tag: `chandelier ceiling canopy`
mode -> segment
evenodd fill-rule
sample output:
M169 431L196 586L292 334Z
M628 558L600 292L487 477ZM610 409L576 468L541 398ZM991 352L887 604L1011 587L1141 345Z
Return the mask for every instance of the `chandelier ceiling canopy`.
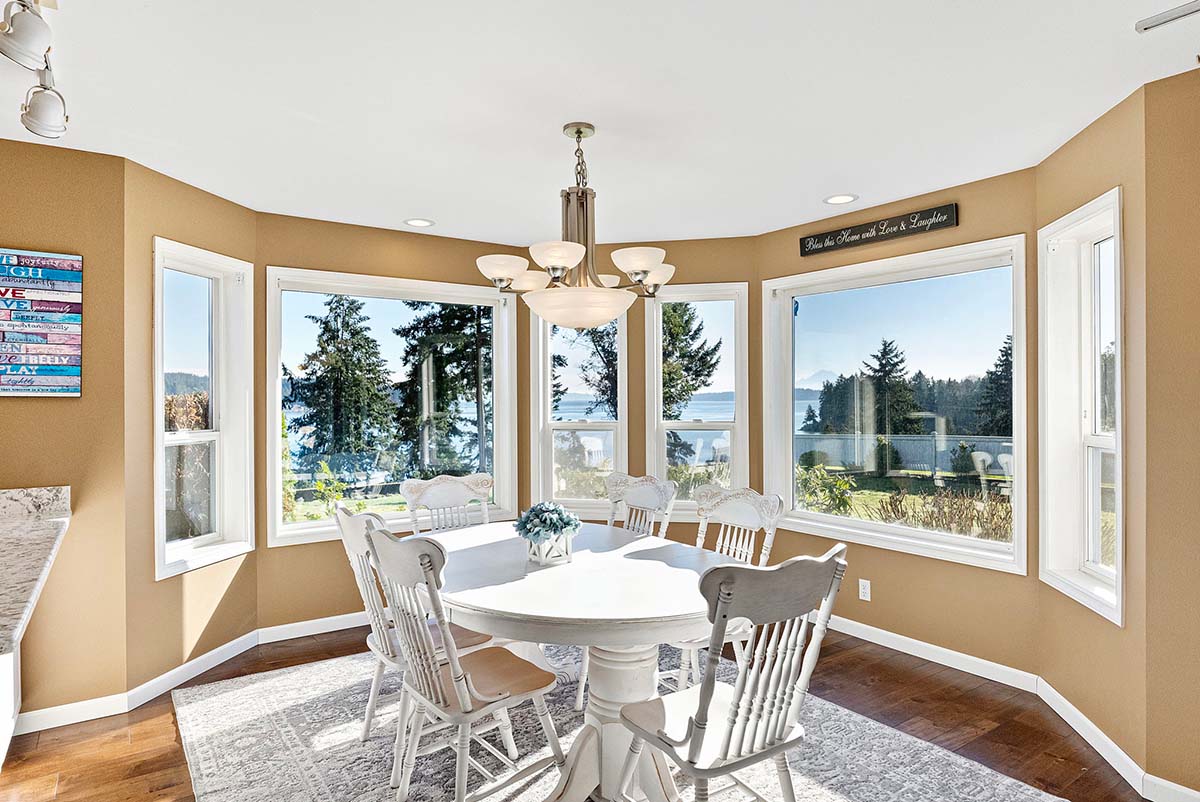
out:
M667 253L658 247L633 247L618 249L612 253L613 264L629 278L630 283L622 286L620 275L598 273L595 264L595 191L588 186L588 170L582 147L582 140L595 134L595 127L591 123L573 122L564 126L563 133L576 141L575 185L561 191L562 209L562 240L534 243L528 250L537 267L530 269L528 260L521 256L497 254L479 257L476 264L480 272L502 291L520 293L533 312L551 324L576 329L586 329L604 326L628 310L639 296L651 297L674 276L675 266L663 263Z

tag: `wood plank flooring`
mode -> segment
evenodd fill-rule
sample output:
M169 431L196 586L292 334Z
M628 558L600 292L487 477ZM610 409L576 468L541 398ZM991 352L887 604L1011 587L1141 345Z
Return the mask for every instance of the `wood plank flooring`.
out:
M1075 802L1134 802L1141 799L1105 761L1034 695L832 631L828 634L812 685L815 695L989 766L1002 773ZM15 737L0 773L0 802L45 802L49 800L102 802L195 800L170 698L168 693L127 714ZM364 651L365 627L258 646L196 678L189 685L271 670Z

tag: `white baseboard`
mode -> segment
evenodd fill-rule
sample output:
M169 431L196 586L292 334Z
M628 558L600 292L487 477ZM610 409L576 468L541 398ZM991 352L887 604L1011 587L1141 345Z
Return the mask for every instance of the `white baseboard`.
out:
M1034 693L1037 691L1038 675L932 644L835 615L831 617L830 628L898 651Z
M1086 741L1134 788L1145 795L1144 784L1145 771L1092 721L1044 679L1039 678L1036 694Z
M355 627L368 623L364 611L254 630L185 663L126 692L32 711L23 711L17 716L14 734L19 735L124 713L133 709L257 645Z
M1153 802L1200 802L1200 791L1186 787L1147 773L1145 777L1141 794Z

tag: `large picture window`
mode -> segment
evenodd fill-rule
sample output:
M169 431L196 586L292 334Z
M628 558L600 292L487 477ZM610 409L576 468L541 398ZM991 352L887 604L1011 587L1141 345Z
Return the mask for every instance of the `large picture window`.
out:
M676 508L682 516L693 512L691 501L693 491L704 483L736 488L747 486L749 476L746 390L747 374L747 284L741 283L665 286L647 306L647 462L649 473L674 480L679 488Z
M607 514L605 478L613 471L626 471L625 377L626 322L624 317L598 328L578 330L548 324L531 314L532 416L531 467L535 500L558 500L584 516L595 517Z
M513 512L511 472L511 400L500 393L510 383L497 375L511 357L505 338L511 331L509 300L490 289L271 268L273 360L278 440L275 444L276 540L283 542L331 536L334 505L341 500L353 509L398 518L408 513L398 487L405 479L481 472L493 474L497 481L494 503L504 512Z
M767 439L769 488L791 500L790 523L806 531L1013 571L1024 571L1024 395L1022 391L1022 275L1020 237L768 281L765 302L769 312L764 341L771 389Z
M1121 270L1120 191L1115 189L1039 231L1040 467L1040 579L1120 626L1123 620L1123 531L1121 511Z
M157 237L154 244L155 268L155 464L156 578L164 579L253 549L251 420L252 416L251 359L245 343L252 340L252 264Z

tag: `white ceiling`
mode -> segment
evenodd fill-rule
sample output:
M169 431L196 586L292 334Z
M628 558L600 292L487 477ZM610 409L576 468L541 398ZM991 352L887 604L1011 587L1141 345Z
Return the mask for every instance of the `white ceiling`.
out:
M244 3L185 0L61 0L62 10L46 12L55 32L55 67L72 119L62 146L118 154L254 209L396 229L418 215L438 221L428 233L522 245L559 236L559 189L573 183L573 145L559 131L565 121L594 121L599 133L585 144L598 204L598 237L603 241L712 237L758 233L1033 165L1141 84L1195 67L1200 43L1200 14L1141 36L1132 30L1135 20L1176 4L1175 0L831 1L722 2L670 0L603 2L317 2L313 0L254 0ZM18 124L16 106L33 76L6 61L0 65L0 137L35 140ZM821 199L839 191L862 196L852 207L829 207Z

